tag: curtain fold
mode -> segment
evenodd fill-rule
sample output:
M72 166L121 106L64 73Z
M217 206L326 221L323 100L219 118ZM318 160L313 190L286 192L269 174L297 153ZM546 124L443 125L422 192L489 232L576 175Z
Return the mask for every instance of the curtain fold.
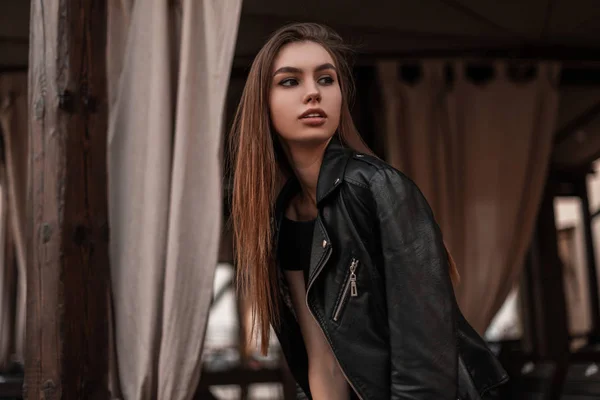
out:
M114 356L113 393L127 399L191 399L200 377L200 357L211 297L220 237L222 195L221 191L220 148L223 110L241 9L241 0L212 0L150 1L112 0L109 4L108 42L109 108L108 168L109 176L109 209L111 229L111 266Z
M490 75L488 79L479 80L467 75L468 64L460 61L431 60L420 63L421 76L412 82L402 78L402 63L398 61L379 62L378 73L384 99L386 158L392 165L405 173L417 183L430 203L461 274L461 282L456 288L457 299L463 312L474 328L483 333L504 301L519 276L533 230L546 177L556 120L558 101L557 83L559 67L556 63L538 63L530 79L514 79L510 64L498 61L479 71Z
M7 202L6 169L3 162L0 166L0 373L8 370L13 357L15 333L14 314L15 308L14 301L16 293L16 283L14 266L9 263L6 256L6 246L9 232L7 214Z
M22 72L0 74L0 131L3 143L2 189L2 218L1 223L4 230L0 244L4 252L0 259L0 288L1 292L0 317L1 324L0 329L0 369L11 362L24 363L25 318L26 308L25 219L28 171L28 139L27 72Z

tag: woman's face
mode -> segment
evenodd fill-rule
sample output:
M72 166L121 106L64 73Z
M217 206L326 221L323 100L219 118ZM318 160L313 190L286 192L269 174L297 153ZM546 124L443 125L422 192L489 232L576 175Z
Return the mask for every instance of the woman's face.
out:
M313 42L295 42L282 47L274 62L269 104L271 121L276 131L282 139L288 143L312 143L325 141L332 137L338 127L341 113L342 96L337 73L333 58L321 45Z

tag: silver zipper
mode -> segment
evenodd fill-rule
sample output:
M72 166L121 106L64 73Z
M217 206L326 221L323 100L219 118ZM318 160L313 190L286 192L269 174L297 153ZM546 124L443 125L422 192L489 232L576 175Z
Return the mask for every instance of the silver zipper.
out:
M329 253L325 258L325 259L320 266L313 276L313 279L309 283L306 292L305 300L306 306L310 314L319 328L330 348L336 362L340 370L344 376L346 380L360 400L364 400L362 396L358 392L355 387L346 374L341 365L331 346L329 339L326 334L322 327L313 313L308 303L308 295L309 291L317 276L320 272L322 268L321 267L326 263L329 258Z
M342 311L347 301L348 297L348 293L350 293L350 297L358 297L358 292L355 272L358 265L359 261L353 258L350 265L350 274L345 284L340 301L336 308L334 312L333 319L336 323L338 321Z

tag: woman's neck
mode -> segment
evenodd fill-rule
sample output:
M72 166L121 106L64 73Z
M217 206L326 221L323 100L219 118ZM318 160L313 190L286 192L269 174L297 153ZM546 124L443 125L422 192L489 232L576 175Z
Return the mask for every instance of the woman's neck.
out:
M299 200L303 208L316 209L316 193L319 174L325 150L330 140L314 145L304 145L288 144L284 145L288 159L295 175L299 182L302 190Z

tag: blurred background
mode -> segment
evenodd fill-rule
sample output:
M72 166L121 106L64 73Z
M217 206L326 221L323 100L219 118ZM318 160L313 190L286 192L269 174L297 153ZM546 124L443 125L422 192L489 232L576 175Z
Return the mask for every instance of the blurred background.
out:
M512 377L507 393L513 399L600 399L600 303L597 266L600 262L600 69L600 7L596 0L529 0L518 2L483 0L351 0L303 1L280 0L166 1L114 0L93 2L0 0L0 347L0 399L39 398L31 386L40 383L39 397L60 385L63 398L185 399L293 399L296 390L273 334L268 357L243 343L249 334L247 306L235 296L233 253L229 219L230 178L223 167L225 142L253 58L271 32L289 22L320 22L335 28L354 49L353 69L356 89L352 112L361 135L376 154L414 179L429 200L462 276L455 290L462 312L488 343ZM70 337L96 338L95 329L82 328L82 337L73 332L87 323L104 327L104 371L109 370L108 394L68 396L68 388L77 386L82 361L68 355L84 344L69 341ZM54 237L43 207L51 196L62 196L60 188L49 194L43 179L77 193L77 182L88 179L84 190L97 194L108 210L90 214L58 206L58 235ZM87 311L85 324L68 305L86 298L91 289L111 298L98 315ZM103 247L70 231L69 212L91 226L88 238L110 225L110 244ZM91 158L100 175L81 176L73 166L79 152ZM79 240L77 250L62 246L56 258L45 242ZM110 280L105 286L94 283L94 271L110 271ZM56 371L41 359L56 347ZM92 278L69 280L83 264ZM95 118L105 122L90 131L80 128ZM49 370L60 372L56 381L44 379ZM81 132L82 142L65 140ZM85 254L75 261L61 255ZM105 261L90 262L104 252ZM65 308L51 321L45 317ZM61 282L62 293L49 282Z

